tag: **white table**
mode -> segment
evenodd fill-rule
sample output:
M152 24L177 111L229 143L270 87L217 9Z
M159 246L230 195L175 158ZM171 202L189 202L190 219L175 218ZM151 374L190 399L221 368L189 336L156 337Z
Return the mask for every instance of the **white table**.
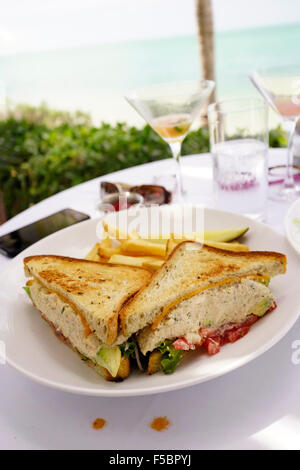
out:
M276 346L261 357L238 370L212 381L179 391L144 397L115 399L78 396L50 389L32 382L5 365L0 366L1 382L0 423L0 449L7 449L203 449L227 448L242 449L300 449L300 367L292 364L292 342L300 338L300 321ZM88 213L93 217L98 216L97 207L99 188L99 178L60 193L40 203L18 215L0 227L1 235L63 208L70 207ZM191 200L204 202L211 206L211 164L209 154L183 158L185 185ZM144 165L105 176L106 180L127 182L137 184L151 182L153 176L170 170L170 161L165 161ZM269 202L267 222L283 233L283 218L289 205ZM150 429L148 425L154 417L167 415L173 425L163 433L158 433ZM272 150L270 156L270 164L277 164L284 161L285 153L281 150ZM109 424L101 431L92 430L91 423L97 417L104 417ZM0 268L3 269L9 260L0 255Z

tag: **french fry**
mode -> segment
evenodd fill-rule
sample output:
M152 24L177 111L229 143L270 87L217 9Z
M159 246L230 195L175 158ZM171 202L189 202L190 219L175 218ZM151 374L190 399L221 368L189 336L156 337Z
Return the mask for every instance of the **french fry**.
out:
M139 239L141 238L137 230L133 230L132 232L126 232L118 227L114 226L107 222L107 221L104 220L102 221L104 233L109 237L113 239L115 239L119 241L128 240L133 239L131 240Z
M145 240L158 243L162 243L166 244L171 235L170 233L166 233L162 234L161 233L159 234L149 234L149 236L142 236L141 238Z
M137 230L132 230L131 232L127 234L129 239L134 240L139 239L141 238Z
M96 243L93 247L88 253L85 257L86 260L98 261L97 260L96 258L99 257L98 254L99 243Z
M203 238L205 232L200 232L182 233L178 233L168 232L170 233L157 234L153 235L149 235L149 237L144 237L143 235L142 239L153 242L158 243L166 244L170 238L183 241L184 240L193 240L197 238Z
M167 243L166 250L166 256L168 257L177 245L179 243L172 238L170 238Z
M249 247L247 245L235 242L236 243L222 242L217 242L205 240L204 244L208 246L225 250L238 252L249 251Z
M172 233L170 237L176 241L180 242L185 241L195 241L198 239L203 239L204 235L204 232L191 232L189 233L184 233L180 234Z
M121 253L120 252L120 247L113 247L112 243L112 239L107 237L108 238L104 238L99 245L98 249L98 253L101 257L109 259L109 258L115 254Z
M102 257L99 255L98 254L98 259L96 261L103 263L108 263L109 260L106 258Z
M102 221L104 232L106 232L110 238L120 240L118 241L126 240L129 238L129 234L126 232L108 223L108 222L104 220Z
M111 264L118 264L132 266L139 267L143 267L143 264L148 263L149 263L156 261L161 261L162 264L164 260L158 260L157 258L148 256L144 257L140 257L128 256L120 254L116 254L112 256L111 257L108 262Z
M154 256L165 257L166 253L166 247L162 244L154 243L140 239L136 239L134 240L129 240L121 242L121 252L125 254L136 256L145 256L150 255Z
M166 247L168 241L167 239L151 238L142 238L142 240L149 242L158 244L163 245Z
M108 261L111 264L118 264L125 265L129 266L142 267L142 263L141 258L137 257L127 256L119 254L115 254L111 256Z
M108 228L108 226L103 223L105 222L102 222L103 228L103 239L109 237Z
M148 269L154 271L158 270L162 265L164 262L164 260L156 258L152 258L154 259L144 262L142 265L143 268Z
M224 250L238 252L249 251L249 247L247 245L236 242L222 242L210 241L206 240L203 242L204 241L200 239L196 239L192 241L196 241L200 243L203 243L208 246ZM171 237L168 241L167 246L167 256L171 255L170 254L178 244L182 242L187 240L183 239L179 239L175 240Z

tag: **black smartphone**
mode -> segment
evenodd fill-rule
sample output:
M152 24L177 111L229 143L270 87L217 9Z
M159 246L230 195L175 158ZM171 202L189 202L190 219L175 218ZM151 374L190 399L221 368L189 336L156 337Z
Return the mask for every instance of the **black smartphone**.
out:
M28 247L39 240L59 230L90 218L88 215L71 209L65 209L51 215L3 236L0 236L0 251L10 257L14 257L15 256Z

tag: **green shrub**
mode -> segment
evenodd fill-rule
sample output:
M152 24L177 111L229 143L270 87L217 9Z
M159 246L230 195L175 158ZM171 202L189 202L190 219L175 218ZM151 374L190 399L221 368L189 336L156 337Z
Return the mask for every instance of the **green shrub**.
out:
M277 126L277 127L269 132L269 146L272 147L276 148L280 147L280 148L288 146L287 145L287 141L286 134L282 128L280 127L282 126Z
M7 114L0 122L0 187L8 217L11 217L35 203L60 191L93 178L129 167L171 157L169 147L148 125L141 129L129 126L124 123L119 123L114 126L103 122L98 128L93 126L88 115L79 112L73 114L50 110L44 105L38 108L19 106ZM204 128L190 133L184 141L182 151L183 155L206 152L209 150L209 139L208 130ZM283 146L282 130L277 128L271 135L272 146Z

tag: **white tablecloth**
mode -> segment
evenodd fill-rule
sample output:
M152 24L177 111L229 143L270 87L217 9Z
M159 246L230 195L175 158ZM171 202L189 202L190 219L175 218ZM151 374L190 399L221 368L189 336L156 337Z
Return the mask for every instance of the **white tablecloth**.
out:
M261 357L245 366L225 376L184 390L151 396L119 399L101 398L71 395L41 386L22 376L7 366L0 364L1 390L0 413L0 449L186 449L217 449L300 449L300 367L292 364L292 342L300 338L300 325L299 320L291 331L275 346ZM69 207L88 213L93 217L98 216L97 207L99 191L99 178L60 193L23 212L0 227L0 235L64 208ZM209 154L183 158L184 181L190 200L203 202L211 206L211 163ZM106 176L106 180L127 182L137 184L151 182L154 175L170 172L170 160L160 162L136 167ZM283 233L283 218L288 208L286 204L269 202L267 223ZM150 429L149 424L155 416L167 416L173 425L161 434ZM270 154L270 164L277 164L284 161L285 155L283 150L272 150ZM90 426L97 416L107 419L107 424L101 431L96 431ZM4 269L9 260L0 254L0 269Z

